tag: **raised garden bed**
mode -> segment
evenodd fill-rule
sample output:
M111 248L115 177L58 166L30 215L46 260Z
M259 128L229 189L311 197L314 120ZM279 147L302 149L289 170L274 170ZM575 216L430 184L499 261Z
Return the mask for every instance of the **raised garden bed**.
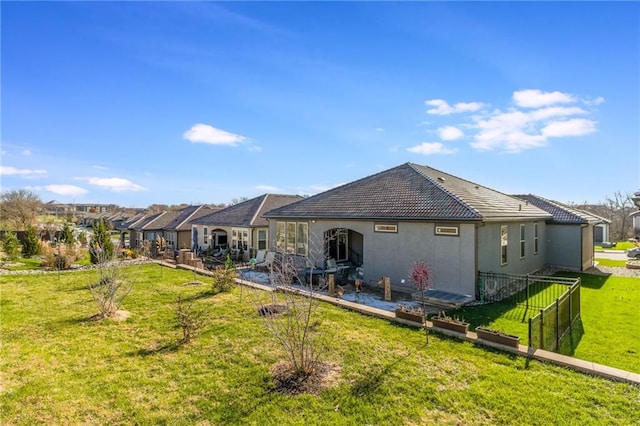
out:
M396 317L404 319L422 324L424 323L424 318L423 313L421 308L410 308L399 306L395 311Z
M437 316L430 319L435 327L449 330L465 334L468 332L469 327L469 323L464 321L448 317Z
M479 339L485 340L511 347L518 348L519 346L520 337L518 336L508 334L495 330L488 329L483 327L477 327L475 330Z

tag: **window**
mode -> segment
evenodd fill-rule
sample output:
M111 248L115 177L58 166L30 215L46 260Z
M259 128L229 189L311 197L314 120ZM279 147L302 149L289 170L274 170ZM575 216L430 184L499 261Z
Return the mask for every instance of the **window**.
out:
M294 254L304 256L308 256L308 223L304 222L276 222L276 247L284 251L289 254Z
M166 243L168 247L172 247L172 248L176 246L175 241L176 232L168 232L166 235Z
M267 230L265 229L261 229L257 231L257 246L258 250L266 250L267 246L267 239L268 241L267 234Z
M247 250L248 244L248 230L244 229L232 229L232 243L231 247L236 249L240 249Z
M208 245L209 241L208 236L208 229L209 228L205 227L203 229L203 245Z
M398 231L398 225L396 224L374 224L374 231L377 232L397 233Z
M441 235L458 236L459 234L459 230L458 226L436 226L435 229L435 234L437 235Z
M308 223L301 222L297 224L296 247L296 255L305 256L307 255L308 237Z
M525 226L524 224L520 224L520 257L523 258L525 257Z
M501 227L501 264L503 265L507 264L508 256L507 258L508 248L508 226L504 225L502 226Z
M534 254L538 254L538 223L534 223Z
M276 225L276 239L275 243L277 248L283 250L284 250L285 238L286 232L285 226L285 222L277 222Z

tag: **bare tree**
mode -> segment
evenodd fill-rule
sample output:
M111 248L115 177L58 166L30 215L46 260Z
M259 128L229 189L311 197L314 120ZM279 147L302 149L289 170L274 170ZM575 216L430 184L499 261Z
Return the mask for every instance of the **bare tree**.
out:
M116 258L117 249L110 253L97 246L91 248L93 255L97 260L97 267L98 275L97 279L89 284L89 289L99 309L99 315L104 318L114 318L121 307L124 300L132 290L134 285L134 280L130 274L124 274L122 270L122 263Z
M615 241L619 241L626 240L630 235L632 221L630 215L635 210L635 206L632 200L632 193L623 193L619 191L614 193L612 197L606 197L604 205L609 213L609 218L611 221L612 239Z
M243 202L248 200L248 198L246 197L240 197L238 198L233 198L229 203L230 206L242 203Z
M42 206L42 203L38 195L26 189L12 190L3 192L0 196L0 207L2 219L7 222L7 228L14 230L24 230L29 226L34 225L39 211Z
M315 296L318 289L313 284L313 277L309 276L309 283L305 284L304 269L315 265L315 260L324 260L323 250L317 251L310 251L311 256L298 256L279 251L270 267L271 283L281 290L262 294L257 290L253 292L255 304L265 327L282 350L286 367L274 375L279 385L295 392L297 388L304 387L304 382L319 372L323 357L328 347L328 334L318 328L321 322L317 317L319 301ZM301 283L304 287L298 291L290 286L294 283Z

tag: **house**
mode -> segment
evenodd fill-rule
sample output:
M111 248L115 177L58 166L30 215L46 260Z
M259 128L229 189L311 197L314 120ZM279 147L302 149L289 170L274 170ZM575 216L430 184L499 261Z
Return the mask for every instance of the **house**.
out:
M219 210L219 208L214 208L204 205L187 206L178 212L173 219L166 224L163 229L163 235L166 240L167 247L172 248L191 248L192 244L191 237L191 222L195 220Z
M228 245L233 249L241 249L246 253L245 257L253 256L256 251L268 248L269 234L268 223L263 213L303 199L303 197L296 195L264 194L258 197L230 206L218 211L198 218L191 221L192 229L192 248L202 250L209 248L224 248Z
M127 224L126 224L129 235L129 245L131 249L139 249L143 248L144 240L155 241L155 234L149 231L145 232L147 226L148 226L168 212L164 211L162 212L149 215L146 214L141 217L135 219Z
M640 210L634 212L630 215L632 219L632 225L633 233L635 238L640 240Z
M602 238L602 224L608 229L608 220L582 210L570 207L561 203L530 194L515 196L551 214L552 218L546 221L546 231L547 237L545 242L546 246L547 264L565 269L583 271L593 266L594 252L594 242L596 238L596 229L600 230L599 238Z
M429 167L410 163L406 163L268 212L270 243L273 247L291 254L307 256L317 263L317 258L331 258L358 266L365 282L375 282L383 276L390 277L393 289L412 291L407 273L412 263L418 260L426 260L432 268L433 288L461 295L476 296L476 280L479 271L515 274L533 273L546 265L546 222L552 218L551 214L525 201Z

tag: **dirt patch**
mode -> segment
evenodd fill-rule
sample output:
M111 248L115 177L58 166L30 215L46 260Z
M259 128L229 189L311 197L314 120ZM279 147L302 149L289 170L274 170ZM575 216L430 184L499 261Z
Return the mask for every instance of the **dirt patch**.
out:
M305 375L299 375L295 373L287 362L280 362L272 367L271 371L275 384L274 391L280 393L289 395L308 394L318 394L320 391L337 383L340 376L341 370L336 364L328 362L319 362L311 372Z
M200 281L192 281L184 284L184 286L201 286L206 284Z
M287 307L286 305L271 304L269 305L265 305L259 308L258 311L259 315L264 316L271 316L280 314L286 312L288 308Z

